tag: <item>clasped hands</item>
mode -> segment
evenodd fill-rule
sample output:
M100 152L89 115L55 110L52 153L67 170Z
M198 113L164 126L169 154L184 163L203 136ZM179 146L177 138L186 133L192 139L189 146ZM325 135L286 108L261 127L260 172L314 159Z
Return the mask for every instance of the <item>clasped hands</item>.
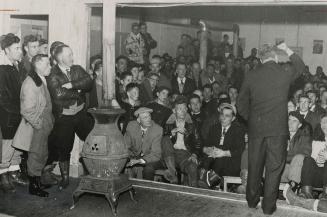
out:
M208 155L208 157L213 158L219 158L227 156L225 151L221 149L214 147L204 147L203 150L204 153Z
M73 87L71 82L69 82L64 84L60 87L68 89L72 89ZM78 93L82 92L80 91L82 90L78 90Z

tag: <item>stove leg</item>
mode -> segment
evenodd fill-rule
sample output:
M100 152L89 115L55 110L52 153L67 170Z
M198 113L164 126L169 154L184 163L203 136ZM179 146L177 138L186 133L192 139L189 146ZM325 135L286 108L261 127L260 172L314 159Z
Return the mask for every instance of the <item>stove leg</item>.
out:
M80 196L84 193L80 191L75 191L73 194L73 205L69 208L71 209L75 208L76 203L78 202L80 197Z
M115 216L117 216L117 210L118 202L115 196L113 195L112 197L110 194L106 194L105 196L109 203L113 214Z
M136 193L134 188L132 187L129 191L130 196L131 200L137 203L138 202L135 198Z

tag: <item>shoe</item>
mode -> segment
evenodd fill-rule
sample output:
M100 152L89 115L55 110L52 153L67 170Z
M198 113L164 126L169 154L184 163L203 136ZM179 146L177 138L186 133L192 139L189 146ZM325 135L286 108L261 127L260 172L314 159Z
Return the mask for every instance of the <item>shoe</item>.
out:
M207 170L206 177L206 181L207 185L211 188L216 186L220 184L221 180L221 176L220 178L213 170L209 170L208 172Z
M17 170L18 171L14 171L8 172L9 176L9 179L13 182L20 185L27 186L29 182L26 178L25 179L21 172Z
M166 179L172 184L177 184L178 182L177 174L175 166L175 161L174 157L166 157L165 159L165 163L167 167L167 170L165 170L164 177Z
M43 186L47 186L49 187L55 185L56 185L60 182L59 181L56 176L56 175L52 173L53 170L55 165L46 165L42 171L41 179L41 183Z
M322 200L327 200L327 185L323 186L323 192L319 195L319 199Z
M11 181L10 181L8 173L4 173L0 175L0 177L2 189L5 193L15 193L16 190L15 187Z
M306 199L302 197L296 195L296 193L292 190L290 185L288 184L284 187L283 191L283 195L286 199L286 202L291 205L305 208L311 210L313 209L313 205L315 201L314 199Z
M59 166L61 174L62 179L61 180L59 184L59 190L61 190L67 188L69 184L69 168L70 166L69 161L62 161L64 162L59 162Z
M304 198L307 199L312 199L314 198L312 192L312 186L302 186L301 189L301 193L300 191L299 196Z
M40 178L39 176L30 176L29 178L30 182L29 187L29 192L31 195L35 195L41 197L48 197L49 195L49 193L43 190L42 189L41 185Z

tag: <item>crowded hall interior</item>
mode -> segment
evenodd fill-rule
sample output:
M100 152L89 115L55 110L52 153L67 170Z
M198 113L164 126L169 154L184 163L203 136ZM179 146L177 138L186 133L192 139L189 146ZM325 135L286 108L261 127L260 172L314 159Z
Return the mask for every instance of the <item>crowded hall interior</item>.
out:
M106 216L147 217L172 216L323 216L327 211L327 52L326 46L327 24L327 2L310 0L305 1L269 0L241 1L213 0L13 0L0 0L0 216L44 217L77 216L85 217Z

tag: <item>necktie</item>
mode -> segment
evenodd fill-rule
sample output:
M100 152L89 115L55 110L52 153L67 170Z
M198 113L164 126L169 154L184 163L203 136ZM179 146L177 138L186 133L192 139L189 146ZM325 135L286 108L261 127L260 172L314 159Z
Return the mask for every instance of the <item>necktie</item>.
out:
M181 78L180 83L179 90L181 94L183 92L184 84L184 80L182 79Z
M226 132L226 128L223 128L222 134L220 140L220 144L218 145L223 145L224 141L224 139Z
M143 138L145 134L145 130L141 130L141 134L142 138Z
M69 81L71 81L71 73L70 68L68 69L66 69L66 73Z

